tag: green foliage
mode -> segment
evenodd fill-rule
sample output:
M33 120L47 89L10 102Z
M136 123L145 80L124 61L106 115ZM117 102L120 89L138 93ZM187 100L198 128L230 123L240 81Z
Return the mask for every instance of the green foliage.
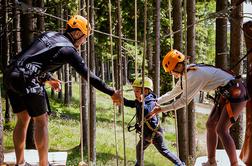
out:
M214 64L215 60L215 31L214 27L215 25L214 23L215 19L206 19L208 20L201 21L196 27L196 63ZM202 2L198 2L196 5L196 11L197 11L196 15L199 21L200 20L204 19L209 16L209 14L215 11L215 3L211 1L206 3Z

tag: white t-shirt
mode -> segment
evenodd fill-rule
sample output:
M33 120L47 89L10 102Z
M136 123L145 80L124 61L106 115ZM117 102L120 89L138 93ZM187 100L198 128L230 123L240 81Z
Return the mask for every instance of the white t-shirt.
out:
M197 70L189 70L187 73L187 95L188 103L192 100L197 93L197 92L202 91L207 92L211 90L214 90L221 86L225 86L229 81L235 79L232 75L226 72L221 69L209 66L196 66ZM185 75L184 77L183 75L182 80L183 89L181 89L181 80L178 81L173 89L160 97L158 99L157 103L160 104L166 103L172 100L176 97L181 94L181 97L175 101L170 104L162 106L161 105L161 109L165 111L165 112L173 110L176 110L185 106L186 104L186 86ZM189 65L187 66L189 67L195 65L193 64Z

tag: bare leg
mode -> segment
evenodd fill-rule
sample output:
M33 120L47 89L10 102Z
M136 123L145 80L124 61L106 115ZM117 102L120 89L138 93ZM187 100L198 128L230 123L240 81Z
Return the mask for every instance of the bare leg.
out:
M24 111L16 114L17 118L17 122L13 132L13 140L15 149L16 159L16 164L20 164L24 163L24 152L26 136L28 125L30 121L30 117L27 111Z
M218 109L216 106L214 106L206 124L207 132L207 142L208 160L208 164L211 164L209 165L216 163L215 157L216 153L216 149L218 141L218 136L216 131L216 127L221 113L222 106L221 105Z
M38 149L39 157L39 166L47 166L48 164L48 117L47 113L44 114L33 118L34 120L34 126L35 132L34 132L36 148Z
M220 138L229 158L230 162L232 166L238 166L238 161L236 153L236 147L234 142L232 138L229 133L229 129L232 125L228 116L226 109L224 109L221 114L221 116L217 126L217 132ZM243 103L238 103L234 104L234 103L231 104L232 110L236 119L238 116L242 111L246 104L246 102L241 102Z

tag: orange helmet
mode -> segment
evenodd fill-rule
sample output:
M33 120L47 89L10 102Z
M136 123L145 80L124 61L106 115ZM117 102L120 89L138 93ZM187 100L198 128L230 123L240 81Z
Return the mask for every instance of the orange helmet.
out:
M84 35L88 36L90 34L91 30L91 26L86 18L83 17L79 15L75 15L70 19L69 19L66 25L66 30L73 29L79 29Z
M177 63L182 62L184 61L185 57L182 53L176 50L172 50L168 52L163 59L162 64L165 71L166 72L171 72L176 67Z

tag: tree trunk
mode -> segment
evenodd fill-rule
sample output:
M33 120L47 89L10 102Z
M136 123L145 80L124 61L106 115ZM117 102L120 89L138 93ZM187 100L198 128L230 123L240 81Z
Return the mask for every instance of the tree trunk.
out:
M101 72L102 80L105 81L105 64L104 59L102 56L101 65Z
M57 7L57 13L58 17L63 18L62 6L62 2L60 2L60 5L58 9ZM63 80L62 78L63 70L61 67L57 72L58 78L59 80ZM63 22L60 20L58 20L59 30L62 34L63 31ZM63 94L62 90L58 92L58 99L61 101L63 101Z
M63 94L61 89L58 93L58 99L61 101L63 101ZM61 80L62 80L62 69L62 68L58 70L60 71L57 71L58 79Z
M82 113L82 127L83 135L82 133L83 141L83 145L85 150L87 151L88 137L88 121L87 112L88 108L87 97L87 83L85 79L83 78L81 78L81 110L80 110ZM87 62L87 54L86 49L87 51L86 45L82 45L81 48L81 55L85 62ZM85 3L84 1L80 1L80 8L83 9L81 8L85 9L86 4ZM86 10L82 10L81 11L81 15L85 15L86 14Z
M94 87L90 86L90 115L89 119L90 125L90 156L93 163L96 163L96 91ZM95 57L94 40L94 36L92 35L89 37L90 41L90 63L90 69L94 74L95 72ZM90 15L89 13L90 18L89 20L91 25L93 29L95 29L94 25L94 0L90 0Z
M220 17L222 18L216 18L216 50L215 65L216 67L225 68L226 70L227 66L227 19L224 17ZM217 12L224 9L228 7L227 4L227 0L217 0L216 3L216 12ZM223 149L222 143L221 142L219 138L217 148L219 149Z
M240 156L243 162L248 166L252 165L252 131L252 100L250 99L247 104L246 117L246 128L245 139L241 152ZM246 43L246 47L248 51L252 49L252 39L249 37L252 36L252 21L249 21L243 25L245 41ZM247 85L250 85L252 84L252 61L252 52L250 52L248 56L247 73ZM247 86L248 90L249 96L252 96L252 88L251 86Z
M242 5L240 5L232 11L231 27L230 42L230 67L232 67L239 61L241 57L242 39L241 40L242 34L241 36L242 31L240 27L242 26L243 19L242 18ZM243 128L242 124L243 120L243 114L240 114L235 124L231 127L230 132L231 135L234 140L235 144L237 149L241 149L243 140ZM233 70L237 76L238 75L241 74L241 63L234 68L234 70ZM233 6L234 5L236 4L237 0L232 0L231 2Z
M33 27L33 16L30 12L29 14L22 14L21 16L21 20L23 20L19 23L21 23L21 35L22 45L22 49L25 49L32 41L34 36L33 35L34 28ZM32 0L24 0L23 2L30 6L32 6Z
M187 126L186 113L184 108L180 108L182 109L177 110L177 117L178 138L179 156L181 160L185 161L187 160L188 148L188 143L186 134ZM173 30L174 32L180 29L182 29L182 14L181 10L182 4L181 0L173 0L172 3L173 8L172 12L173 22ZM182 48L182 33L181 31L175 34L174 35L174 44L173 48L179 50L183 49Z
M69 106L70 102L69 87L70 83L69 85L69 64L65 64L67 65L64 65L64 69L63 73L64 75L64 79L65 85L64 83L65 87L64 98L64 104L68 106ZM64 17L66 19L68 19L68 13L69 15L68 8L64 8L63 18ZM66 3L65 4L66 6Z
M155 9L156 7L155 18L155 48L154 63L154 67L155 71L153 79L154 79L153 84L154 82L154 92L158 97L160 94L160 90L159 92L160 86L160 27L160 2L161 4L160 0L156 0L155 2L156 4Z
M1 100L2 102L1 97L1 87L0 90L0 165L2 165L4 161L4 153L3 138L3 125L2 110L2 104Z
M45 21L44 20L44 16L42 14L38 14L37 17L37 29L39 33L46 31L45 30L44 25ZM37 3L37 7L42 8L43 10L44 6L44 0L37 0L36 3Z
M148 19L147 20L147 37L146 35L147 41L147 50L146 50L147 52L146 57L148 68L147 67L148 71L148 75L152 77L151 78L153 77L154 73L153 66L154 68L153 61L153 43L155 40L154 38L153 40L152 33L152 19L150 18ZM153 12L151 7L148 7L147 11L149 16L151 16ZM155 24L154 25L155 27Z
M20 15L18 11L17 10L15 1L17 0L12 0L13 8L12 7L13 21L13 50L14 54L16 54L21 51L20 40L21 40L20 37Z
M219 17L221 18L216 18L216 54L215 63L216 67L228 68L227 67L227 53L228 55L227 48L227 18L223 17ZM216 12L220 11L227 8L227 0L217 0L216 3Z
M127 76L127 64L128 60L126 59L128 59L126 53L123 57L123 85L126 85L127 81L128 81Z
M73 86L72 82L73 78L72 80L73 70L72 68L69 64L69 102L71 102L72 98L72 90Z
M196 14L195 5L195 0L188 0L186 4L187 10L187 26L190 26L187 30L187 54L191 56L190 63L195 63L195 26L192 26L190 25L194 25L195 21L195 12ZM188 108L188 146L189 158L194 160L196 153L196 144L195 139L196 141L195 135L196 135L195 110L194 100L193 100L189 103Z
M1 14L2 18L1 19L1 23L3 26L1 31L3 34L1 33L1 49L0 66L0 70L4 71L6 69L8 58L11 55L13 47L12 46L12 36L10 35L8 35L8 31L11 31L12 29L11 23L7 25L8 16L7 5L8 1L7 0L5 1L1 1L2 10ZM6 102L5 104L6 106L5 117L5 121L6 123L10 122L11 118L11 113L9 108L9 102L7 94L5 94L5 98Z
M3 71L6 69L8 56L9 54L9 46L8 35L7 30L8 32L8 27L7 23L8 17L7 5L8 1L6 0L2 0L1 3L2 7L1 16L2 16L1 21L2 28L1 35L2 35L1 38L1 48L2 54L0 58L0 70Z
M63 85L65 85L64 100L64 104L68 106L70 105L70 101L69 88L70 87L69 84L69 64L65 64L67 65L64 65L64 75L65 73L64 80L65 84Z

